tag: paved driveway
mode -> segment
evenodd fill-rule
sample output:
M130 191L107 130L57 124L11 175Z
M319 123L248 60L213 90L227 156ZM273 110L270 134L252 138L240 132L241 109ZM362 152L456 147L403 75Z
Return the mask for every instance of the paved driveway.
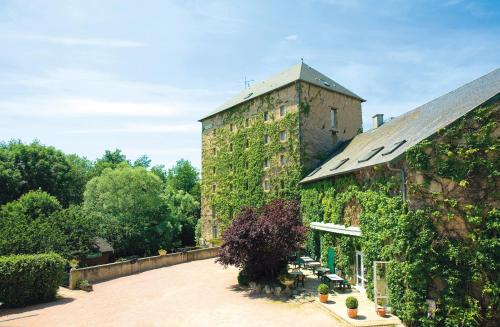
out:
M51 303L13 310L0 310L0 326L150 326L288 326L337 326L341 325L334 318L313 303L302 303L277 301L249 296L247 292L235 289L237 270L233 268L224 269L212 259L207 259L154 270L94 285L94 292L72 291L61 289L62 299Z

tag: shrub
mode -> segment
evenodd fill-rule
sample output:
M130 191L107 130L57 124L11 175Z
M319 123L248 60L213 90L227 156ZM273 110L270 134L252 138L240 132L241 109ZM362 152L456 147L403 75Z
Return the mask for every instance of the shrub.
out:
M317 289L318 293L321 294L328 294L329 290L329 289L328 285L324 284L320 284Z
M232 222L222 236L223 242L218 262L225 266L232 265L244 269L252 281L271 281L276 280L280 272L286 271L287 260L293 252L299 251L305 240L307 229L303 226L300 214L299 204L295 201L276 200L259 210L248 208L244 209Z
M53 253L47 254L25 255L13 255L0 257L0 302L4 302L6 306L13 307L17 307L35 303L53 300L64 277L66 261L60 255Z
M345 302L348 309L357 309L358 307L358 301L355 297L349 296L351 297L347 297Z
M249 278L245 272L246 271L241 270L238 275L237 277L238 281L238 284L244 286L248 286L250 281Z

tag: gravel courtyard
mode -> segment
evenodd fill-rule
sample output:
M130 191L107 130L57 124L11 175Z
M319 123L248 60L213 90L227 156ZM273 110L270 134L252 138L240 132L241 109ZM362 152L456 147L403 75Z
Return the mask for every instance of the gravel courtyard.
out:
M260 297L252 297L245 291L238 290L236 283L237 269L233 268L224 269L212 259L207 259L163 268L113 280L94 285L94 291L90 293L60 289L61 299L55 302L18 309L0 310L0 326L159 326L301 326L342 326L334 318L313 303L290 301L271 300Z

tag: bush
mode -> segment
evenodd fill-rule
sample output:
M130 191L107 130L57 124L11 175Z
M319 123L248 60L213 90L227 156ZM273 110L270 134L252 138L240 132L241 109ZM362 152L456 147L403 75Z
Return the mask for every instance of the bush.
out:
M238 281L238 284L242 286L248 286L250 281L249 278L246 273L242 270L241 270L238 275L237 277Z
M300 214L300 206L296 201L275 200L259 210L248 208L242 210L223 234L222 238L223 242L218 262L225 266L233 265L244 270L252 281L275 281L281 272L286 271L287 261L291 254L300 250L306 238L307 229L303 226Z
M48 254L26 255L13 255L0 257L0 302L4 302L5 305L11 307L17 307L35 303L48 301L54 299L58 288L64 278L66 261L60 255L53 253Z
M318 293L321 294L328 294L329 290L329 289L328 285L324 284L320 284L317 289Z
M351 297L347 297L345 302L348 309L357 309L358 307L358 301L355 297L349 296Z

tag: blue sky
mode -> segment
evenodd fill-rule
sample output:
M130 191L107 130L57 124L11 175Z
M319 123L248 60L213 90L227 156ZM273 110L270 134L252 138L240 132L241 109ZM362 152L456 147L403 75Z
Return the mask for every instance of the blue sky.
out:
M257 81L299 62L302 56L306 63L368 100L363 106L364 127L369 127L373 113L396 116L500 67L500 1L359 1L355 0L249 1L67 1L14 1L2 0L0 7L0 140L20 139L26 142L36 139L67 152L83 155L92 160L102 155L106 149L121 148L132 160L146 153L155 164L172 165L178 158L185 158L200 166L200 125L197 120L244 87L244 77Z

